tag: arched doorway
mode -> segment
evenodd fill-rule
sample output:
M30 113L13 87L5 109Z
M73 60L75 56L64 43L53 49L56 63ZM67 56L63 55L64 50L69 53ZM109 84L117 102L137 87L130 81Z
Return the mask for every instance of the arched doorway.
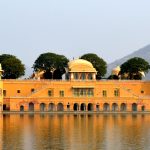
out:
M112 105L112 111L118 111L118 104L114 103Z
M6 111L7 109L6 104L3 104L3 111Z
M78 111L79 109L79 104L78 103L74 103L73 109L74 111Z
M22 104L20 107L20 111L23 112L24 110L24 106Z
M86 111L86 104L84 103L82 103L80 107L81 112L82 111Z
M110 111L110 105L108 103L104 103L103 107L103 111Z
M96 106L96 111L100 111L100 107L98 103Z
M45 105L46 104L42 103L40 105L40 111L43 111L41 112L45 111Z
M55 104L54 103L50 103L49 106L48 110L51 111L55 111Z
M70 104L68 102L67 107L67 111L70 111Z
M132 105L132 111L135 111L133 112L137 111L137 105L138 104L134 103Z
M57 107L57 111L63 111L64 110L63 105L62 103L58 103Z
M124 103L122 103L120 107L120 111L126 111L126 104Z
M88 105L88 111L93 111L93 105L94 104L90 103Z
M34 103L30 102L29 105L29 111L34 111Z
M141 108L142 111L145 111L145 107L144 104Z

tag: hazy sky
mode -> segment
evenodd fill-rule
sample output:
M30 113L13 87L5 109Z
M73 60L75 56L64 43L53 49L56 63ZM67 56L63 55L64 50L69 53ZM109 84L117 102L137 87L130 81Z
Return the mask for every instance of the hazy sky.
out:
M85 53L91 52L97 54L109 63L130 53L146 45L150 44L150 0L0 0L0 54L7 53L15 55L20 59L28 66L32 66L34 61L41 53L50 52L54 52L59 54L63 54L70 59L78 57Z

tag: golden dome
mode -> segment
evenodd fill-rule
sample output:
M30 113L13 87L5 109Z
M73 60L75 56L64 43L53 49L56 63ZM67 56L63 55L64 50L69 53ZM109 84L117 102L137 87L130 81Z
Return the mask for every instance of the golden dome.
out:
M96 70L93 66L92 63L89 62L89 61L82 59L77 59L70 61L68 64L69 72L96 72Z

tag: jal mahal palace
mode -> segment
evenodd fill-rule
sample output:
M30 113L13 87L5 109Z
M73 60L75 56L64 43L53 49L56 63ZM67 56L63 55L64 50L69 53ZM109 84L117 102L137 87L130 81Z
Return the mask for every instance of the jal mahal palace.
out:
M69 62L68 65L68 73L69 79L61 80L55 80L33 79L6 79L2 80L0 77L0 111L3 112L7 111L12 112L95 112L99 113L104 112L150 112L150 81L140 80L96 80L96 76L97 72L91 63L85 60L81 59L77 59ZM2 69L0 66L0 76L2 76Z

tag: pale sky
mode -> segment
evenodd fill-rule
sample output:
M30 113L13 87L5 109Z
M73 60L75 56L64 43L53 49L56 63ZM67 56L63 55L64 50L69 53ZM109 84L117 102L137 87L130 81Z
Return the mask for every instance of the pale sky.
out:
M83 54L91 52L91 53L95 53L104 59L108 63L127 55L138 49L150 44L150 0L0 0L0 54L6 53L16 55L27 66L31 67L38 56L42 53L49 52L53 52L64 55L70 59L77 58Z

